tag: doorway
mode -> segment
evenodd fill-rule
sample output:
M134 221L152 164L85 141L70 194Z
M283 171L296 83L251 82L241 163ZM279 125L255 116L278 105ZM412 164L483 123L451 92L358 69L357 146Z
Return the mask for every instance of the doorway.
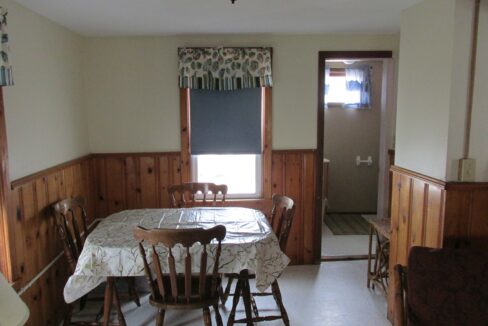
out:
M389 203L389 155L394 145L394 67L391 51L342 51L340 52L319 52L318 125L317 139L318 149L317 165L321 167L317 182L321 186L320 221L316 221L320 231L321 260L364 259L368 252L369 226L363 216L375 215L387 218Z

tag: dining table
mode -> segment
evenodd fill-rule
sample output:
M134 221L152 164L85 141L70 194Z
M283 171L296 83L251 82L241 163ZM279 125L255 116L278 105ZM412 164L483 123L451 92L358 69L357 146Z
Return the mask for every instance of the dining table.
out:
M290 260L280 249L278 240L264 214L260 210L238 207L193 207L191 208L134 209L121 211L104 218L88 236L78 259L75 271L69 278L64 288L64 298L67 303L71 303L84 296L103 282L112 283L115 278L141 276L145 275L144 264L137 242L133 236L133 228L138 225L148 229L155 228L187 229L192 228L210 228L217 225L225 225L227 232L222 244L219 273L239 273L244 276L250 273L255 275L257 291L263 292L278 278L288 264ZM250 289L245 289L242 294L247 318L251 319ZM184 271L184 253L176 251L175 258L177 271ZM208 258L208 269L213 268L212 258L216 250L217 242L207 246ZM112 297L105 295L105 306L110 308ZM198 252L204 247L196 242L191 249ZM195 273L199 272L200 266L198 262L191 262ZM109 312L105 311L103 324L108 324ZM124 319L119 317L119 323L125 324ZM167 267L163 265L163 272L167 272ZM150 246L145 250L152 250Z

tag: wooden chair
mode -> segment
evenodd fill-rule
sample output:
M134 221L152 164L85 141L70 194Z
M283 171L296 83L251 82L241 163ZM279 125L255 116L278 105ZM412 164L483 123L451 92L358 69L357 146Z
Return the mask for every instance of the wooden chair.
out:
M488 284L486 280L488 273L488 253L479 250L446 248L440 249L434 249L422 247L412 247L408 261L408 268L398 264L394 268L393 288L394 292L394 326L421 325L440 325L447 326L464 325L468 326L481 325L487 325L488 317Z
M228 189L227 185L217 185L213 183L184 183L177 185L173 185L168 188L168 192L170 197L170 201L173 208L190 207L202 204L200 205L206 206L209 204L216 206L216 202L225 202ZM200 199L199 194L202 196Z
M64 253L67 260L70 273L74 274L78 258L82 251L86 238L93 227L89 230L87 226L87 217L84 198L80 197L61 200L52 206L56 220L56 227L58 235L63 243ZM105 295L109 294L113 299L113 303L117 309L120 325L126 325L120 307L119 296L112 278L110 278L106 288ZM128 282L129 296L139 307L140 305L139 297L135 289L134 278L123 278ZM87 322L71 322L72 313L74 305L70 303L68 312L64 320L64 325L76 324L83 325L98 325L98 322L89 323ZM87 300L103 300L103 298L89 298L86 295L79 300L80 304L80 310L83 309ZM96 319L100 318L101 314L100 312ZM103 308L107 310L108 306Z
M134 238L139 241L139 247L151 292L149 303L159 309L156 321L156 326L163 326L165 311L169 309L203 309L204 325L211 325L210 306L214 308L217 325L222 326L222 320L218 308L218 290L221 280L218 272L221 249L221 241L225 238L226 230L224 226L219 225L207 230L201 228L187 229L152 229L148 230L136 225L134 229ZM192 260L190 248L197 241L204 247L200 256L200 271L197 275L192 274ZM184 262L184 273L177 273L173 253L174 247L179 244L183 245L186 255ZM217 239L218 243L215 255L213 270L212 274L207 274L207 247L213 239ZM156 248L162 244L168 251L167 257L163 258ZM156 280L154 280L147 256L150 252L156 275ZM150 247L146 253L143 243ZM162 273L165 265L169 273Z
M237 306L244 287L249 288L249 280L256 277L252 274L247 277L243 277L239 274L226 274L228 281L225 291L221 291L221 300L224 305L230 293L231 286L234 279L238 279L233 296L233 304L229 319L228 325L233 325L233 323L249 323L282 319L285 325L289 325L289 319L283 303L280 288L276 279L271 285L272 291L263 293L257 292L251 293L251 303L254 315L253 320L244 319L234 320ZM288 197L280 195L272 195L273 206L270 218L270 223L274 231L278 238L280 248L283 252L285 251L294 215L295 209L294 201ZM273 296L280 311L280 315L270 316L259 316L259 311L255 301L254 296L269 296Z

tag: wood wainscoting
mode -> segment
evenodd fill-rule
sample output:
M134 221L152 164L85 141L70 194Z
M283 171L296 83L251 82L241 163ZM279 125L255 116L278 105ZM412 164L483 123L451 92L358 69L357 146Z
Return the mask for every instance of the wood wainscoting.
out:
M54 217L50 209L51 205L61 199L81 195L87 199L88 224L95 218L103 218L110 214L126 209L143 208L162 208L170 206L167 186L182 182L181 165L181 157L179 151L166 153L138 153L92 154L48 169L12 182L8 201L11 236L12 268L16 289L20 290L22 297L30 308L30 317L27 325L58 325L66 306L64 302L63 291L68 275L67 264L62 251L62 247L55 231ZM314 224L315 150L281 150L272 152L272 170L271 174L272 192L287 195L295 200L297 207L286 253L294 264L314 264L314 255L319 248L314 248ZM239 206L253 208L267 212L271 211L271 198L243 200L227 200L225 206Z
M407 265L409 251L412 246L423 246L435 248L450 247L472 247L488 250L488 183L471 183L447 182L428 177L409 170L394 166L391 169L393 175L392 190L391 220L392 230L389 267L391 277L389 281L390 288L388 292L388 318L394 321L394 299L392 286L394 282L393 267L397 264Z
M95 217L102 218L113 213L126 209L143 208L161 208L170 207L169 197L167 191L167 186L187 181L182 177L181 160L180 152L170 152L166 153L136 153L92 154L92 164L95 187ZM272 192L287 195L294 199L297 206L295 218L291 231L286 252L294 264L313 264L315 251L313 239L315 170L315 150L278 150L272 152L272 167L271 172ZM243 206L269 212L271 207L271 197L267 198L243 200L227 200L225 206Z
M29 307L30 311L29 325L58 325L65 306L62 292L68 276L66 260L62 254L62 247L55 230L55 220L51 210L51 205L61 199L80 195L87 198L87 210L90 223L93 219L92 181L90 167L90 157L86 156L48 169L12 182L9 197L10 227L13 242L12 251L12 267L14 279L23 299Z

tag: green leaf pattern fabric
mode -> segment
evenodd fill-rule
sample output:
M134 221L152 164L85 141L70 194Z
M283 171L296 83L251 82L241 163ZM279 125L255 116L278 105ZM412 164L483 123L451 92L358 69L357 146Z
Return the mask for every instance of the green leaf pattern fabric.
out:
M12 67L9 61L9 39L7 31L7 12L4 8L0 7L0 69L0 86L8 86L13 85Z
M179 87L183 88L226 91L247 88L272 87L271 54L271 48L230 48L221 47L217 48L178 48L179 66Z
M67 303L71 303L86 294L106 280L107 276L144 276L144 266L137 242L133 237L133 226L140 225L147 228L209 228L221 224L227 228L226 237L222 243L219 271L223 273L239 273L243 268L255 273L257 290L263 291L267 289L291 261L280 249L277 238L263 213L257 210L234 207L225 208L207 207L206 208L152 209L127 210L109 216L101 221L86 240L74 273L69 279L64 289L64 298ZM200 269L199 259L203 246L196 242L191 249L193 271L198 273ZM186 251L177 249L173 250L177 271L184 272ZM207 245L208 262L207 271L212 271L216 248L216 244ZM168 253L166 248L158 246L158 253L165 257ZM163 272L168 272L167 264L162 263ZM145 248L150 254L151 247Z

